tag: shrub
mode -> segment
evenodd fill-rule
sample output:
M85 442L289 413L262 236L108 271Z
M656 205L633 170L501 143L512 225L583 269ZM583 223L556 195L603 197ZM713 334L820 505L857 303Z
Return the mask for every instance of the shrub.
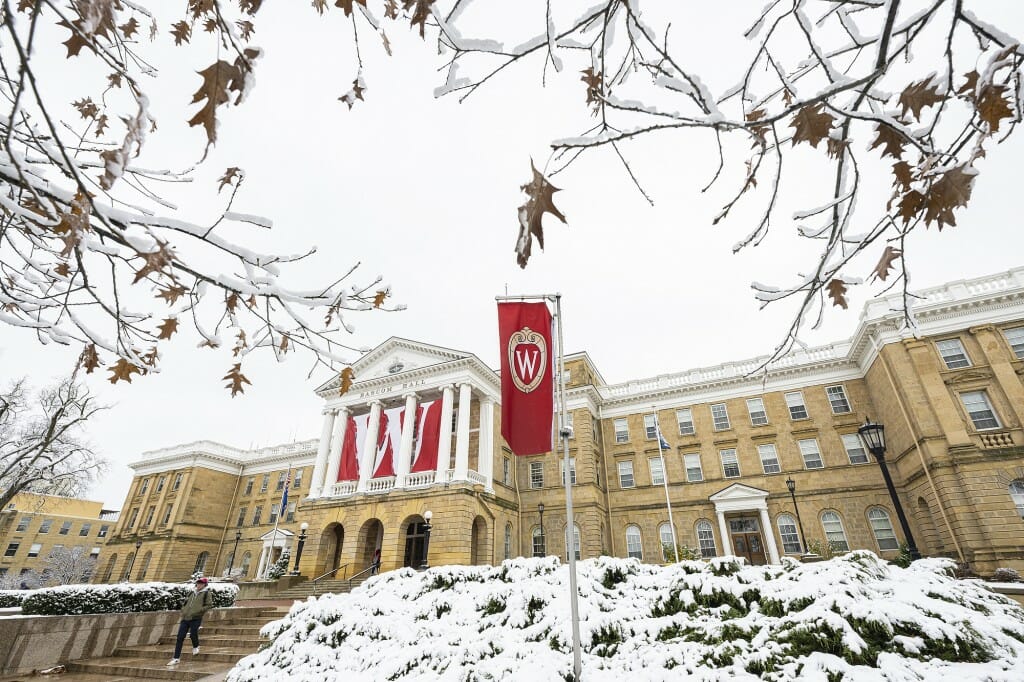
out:
M999 582L1021 582L1022 580L1020 573L1014 569L1006 567L1002 567L995 570L992 576L992 580Z
M2 590L0 593L0 608L8 608L19 607L27 597L33 593L32 591L22 590Z
M24 615L65 615L143 612L180 609L194 589L193 584L149 583L127 584L91 585L61 586L33 591L21 604ZM208 588L211 593L214 607L227 607L233 604L238 590L237 586L226 584L211 584Z
M892 561L892 563L902 568L908 568L912 562L908 544L904 542L899 544L899 553Z
M286 551L267 571L267 580L277 580L287 573L290 559L289 555Z

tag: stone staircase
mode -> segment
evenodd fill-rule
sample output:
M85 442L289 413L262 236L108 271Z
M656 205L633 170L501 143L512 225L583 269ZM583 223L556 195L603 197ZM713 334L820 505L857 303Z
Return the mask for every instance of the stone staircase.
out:
M315 593L312 581L305 581L273 595L272 600L290 599L304 601L307 597L333 593L346 593L363 583L370 575L364 574L350 580L321 580L316 584Z
M260 638L259 631L268 622L282 618L289 610L284 606L247 606L228 609L216 609L207 614L200 632L201 652L193 657L191 653L191 641L186 637L180 664L173 667L165 666L172 656L177 630L177 622L155 644L120 647L109 657L71 661L66 665L67 673L60 676L62 681L98 682L102 680L109 682L148 679L181 680L198 680L207 676L225 672L244 656L254 653L268 641Z

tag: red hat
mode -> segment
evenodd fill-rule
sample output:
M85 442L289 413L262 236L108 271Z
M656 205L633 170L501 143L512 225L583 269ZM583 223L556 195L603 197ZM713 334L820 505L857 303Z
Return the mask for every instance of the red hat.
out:
M210 581L205 577L201 577L196 580L196 584L203 583L201 584L206 584Z

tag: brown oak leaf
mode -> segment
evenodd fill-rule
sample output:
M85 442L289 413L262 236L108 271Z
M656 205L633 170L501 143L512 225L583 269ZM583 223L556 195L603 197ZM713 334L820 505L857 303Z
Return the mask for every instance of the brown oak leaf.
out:
M218 181L219 182L218 193L227 185L232 185L232 183L236 178L240 181L243 177L241 169L237 167L228 167L224 174Z
M197 19L209 14L213 14L216 8L216 4L215 0L188 0L188 8L193 18Z
M988 123L990 133L995 133L999 131L1000 121L1005 118L1013 118L1014 114L1007 99L1003 96L1007 89L1006 85L988 85L982 89L977 102L977 110L980 118L983 122Z
M360 4L366 7L366 0L336 0L335 6L343 9L346 16L351 16L353 9L353 2Z
M132 36L138 32L139 23L134 16L125 23L117 27L121 30L121 31L125 39L131 39Z
M236 21L236 25L240 32L242 39L246 41L250 40L255 31L253 23L247 20L242 21Z
M903 218L904 227L919 215L925 201L925 196L916 190L912 190L903 195L898 206L898 215Z
M54 272L62 277L66 277L70 274L70 270L69 265L65 262L61 262L54 268Z
M239 330L238 334L236 338L236 343L232 349L234 357L238 357L238 355L247 348L247 338L244 330Z
M937 104L945 99L944 95L940 94L937 86L931 85L930 79L916 82L906 87L901 94L898 101L902 108L902 116L905 116L908 110L912 112L916 120L920 121L920 113L923 108Z
M122 73L116 72L111 74L107 77L109 84L109 88L120 88L122 84Z
M906 142L903 136L898 130L887 124L883 123L878 123L876 127L876 138L870 149L883 146L881 154L883 158L888 155L898 160L902 158L902 156Z
M170 339L173 334L177 331L179 323L176 318L166 318L160 326L158 327L160 332L158 338L159 339Z
M164 299L169 305L173 305L179 297L185 294L185 290L183 287L176 285L161 287L156 297Z
M251 16L255 15L259 10L263 0L239 0L240 9Z
M109 378L110 383L115 384L120 380L132 383L131 374L143 374L143 370L134 364L129 362L123 358L119 358L117 362L113 367L109 368L112 374Z
M965 74L966 81L963 86L962 86L957 90L957 94L963 95L968 99L973 101L975 97L975 92L980 75L977 70L974 70Z
M553 205L553 193L561 190L552 185L534 166L531 160L531 168L533 176L531 182L520 187L529 197L526 203L518 208L518 219L520 227L516 245L517 261L521 268L525 268L531 254L532 241L535 236L539 245L543 249L543 235L542 220L544 213L550 213L565 223L565 216Z
M849 146L851 141L847 139L837 139L830 137L827 140L827 146L826 148L827 154L830 158L839 159Z
M204 21L203 26L205 32L212 33L217 30L218 25L215 19L209 18Z
M136 252L136 255L144 260L144 265L136 272L133 284L138 282L147 276L152 273L161 273L169 265L173 262L173 254L167 247L166 242L158 242L157 248L154 252L144 253Z
M340 378L339 395L343 395L348 392L354 382L355 376L351 367L345 367L340 374Z
M183 20L173 24L170 32L174 38L176 47L179 46L183 43L189 43L192 29L190 24Z
M882 281L886 281L894 261L901 257L902 251L891 246L886 246L880 259L873 271L873 275Z
M944 173L940 179L934 182L928 190L926 199L924 220L927 226L934 221L938 223L939 231L946 224L956 226L953 209L966 206L971 196L974 173L971 169L965 173L964 166L958 166Z
M236 308L239 301L238 293L232 292L227 296L225 303L228 312L234 312Z
M846 298L847 287L845 282L842 279L834 278L827 284L827 291L828 295L833 301L833 305L847 309L848 307L848 302Z
M385 0L385 14L386 18L391 19L397 19L399 12L399 8L396 0Z
M412 8L410 23L411 28L419 24L421 38L425 38L425 23L431 12L431 7L436 0L403 0L403 9L407 11Z
M279 351L283 352L287 352L289 349L289 343L290 339L288 334L282 334L281 340L279 346Z
M94 118L99 112L97 107L89 97L71 103L80 114L83 119Z
M241 363L235 363L231 368L227 374L221 379L230 382L224 387L231 390L231 396L234 397L239 393L244 393L243 384L252 384L241 372Z
M894 186L903 191L909 190L913 179L911 166L905 161L900 161L892 166L894 177Z
M96 351L95 344L87 344L83 350L78 361L80 365L84 367L87 373L90 374L101 364L102 364Z
M17 8L17 12L25 12L29 10L34 8L36 0L19 0Z
M230 92L237 92L238 96L235 103L240 103L245 86L245 76L251 67L251 62L260 56L260 50L253 48L245 48L241 56L236 57L234 64L219 60L202 71L198 72L204 82L193 95L192 104L206 100L202 107L189 121L190 126L203 125L207 134L208 146L216 142L216 108L230 101Z
M596 111L601 104L602 78L602 72L599 71L595 73L593 67L589 67L582 71L581 81L586 84L586 104L593 105Z
M835 119L832 115L824 111L822 103L812 106L806 106L797 111L790 124L795 130L791 140L794 146L800 142L807 142L816 148L818 143L829 135L833 123Z
M108 126L108 117L104 114L99 116L96 120L96 127L95 132L97 136L102 136L105 132Z
M383 304L385 300L391 293L387 290L380 290L375 293L373 304L374 308L380 308Z

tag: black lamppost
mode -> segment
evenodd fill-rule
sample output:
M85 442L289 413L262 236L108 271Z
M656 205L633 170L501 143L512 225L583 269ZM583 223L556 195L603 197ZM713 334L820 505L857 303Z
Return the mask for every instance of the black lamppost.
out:
M891 499L907 543L911 561L920 559L921 555L914 540L900 501L898 497L885 460L885 452L884 425L873 423L867 418L865 422L858 430L869 450L876 459L881 469Z
M142 540L137 540L134 545L135 547L135 552L133 553L129 567L126 573L126 581L130 583L131 577L131 573L134 568L134 564L139 551L142 545Z
M300 533L296 550L296 555L294 567L291 575L299 575L299 563L307 536L307 531L310 524L303 522L300 526Z
M791 477L787 477L786 481L786 485L791 495L793 504L797 519L800 535L800 545L802 553L806 553L806 548L804 530L802 526L802 522L795 496L796 483Z
M538 503L537 507L539 516L539 523L542 546L541 545L542 552L542 556L546 556L546 538L543 521L545 506L543 503Z
M243 533L240 530L236 530L234 548L229 560L229 565L227 570L227 574L229 578L233 567L233 562L237 553L238 544Z
M430 536L432 528L431 524L432 514L430 510L424 512L425 522L423 526L424 536L425 536L424 543L423 559L419 569L424 570L429 568L428 557Z

